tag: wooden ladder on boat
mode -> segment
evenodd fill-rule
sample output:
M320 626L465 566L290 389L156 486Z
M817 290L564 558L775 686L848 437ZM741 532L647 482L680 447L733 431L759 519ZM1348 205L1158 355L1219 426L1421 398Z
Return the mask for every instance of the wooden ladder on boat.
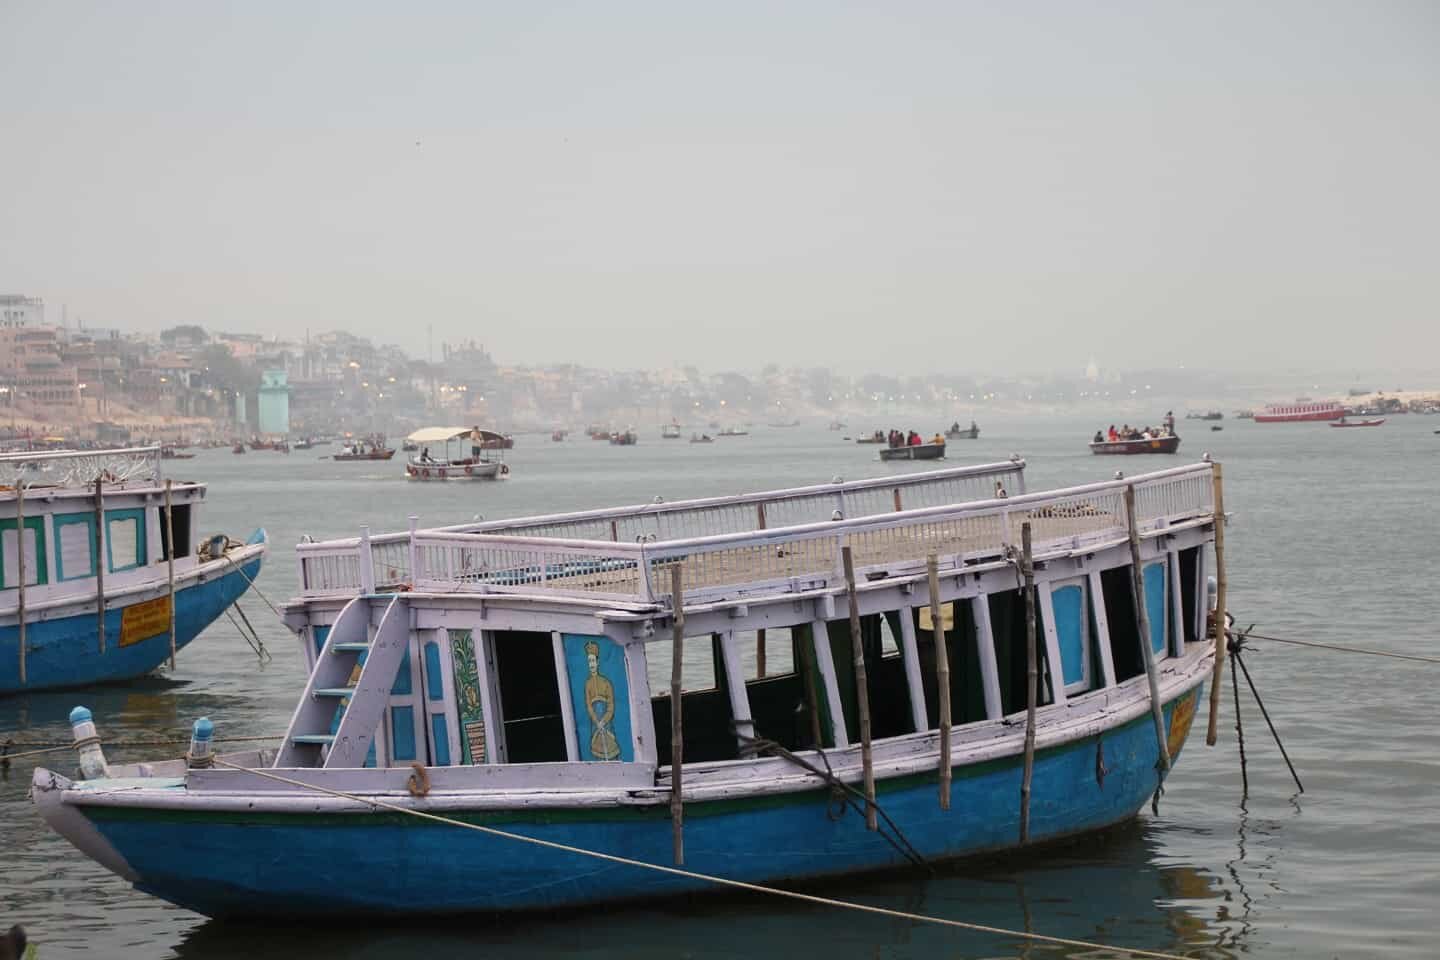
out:
M319 654L275 762L274 767L361 767L382 724L396 674L409 652L412 612L403 594L387 597L358 596L349 602L336 619ZM374 607L379 602L387 602L371 638L371 623Z

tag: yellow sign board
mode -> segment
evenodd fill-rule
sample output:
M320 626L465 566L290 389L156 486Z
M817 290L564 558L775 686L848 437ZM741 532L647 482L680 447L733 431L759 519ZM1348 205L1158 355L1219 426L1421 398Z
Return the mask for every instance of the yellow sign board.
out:
M162 634L168 634L170 624L171 606L169 595L125 607L122 612L121 634L119 644L122 648Z

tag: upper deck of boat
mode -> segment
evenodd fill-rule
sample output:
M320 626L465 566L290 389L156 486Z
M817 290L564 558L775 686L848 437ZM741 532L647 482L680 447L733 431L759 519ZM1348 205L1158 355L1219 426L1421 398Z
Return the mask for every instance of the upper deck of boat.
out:
M1137 526L1146 538L1183 523L1209 523L1213 518L1212 464L1206 463L1041 493L1025 493L1024 460L1017 458L999 463L750 494L514 519L431 529L412 529L401 533L302 543L297 547L301 594L296 603L401 589L440 594L498 594L515 598L565 599L634 610L671 605L672 568L679 567L685 606L833 589L842 582L841 549L851 547L857 579L867 581L924 572L929 555L936 555L942 570L968 569L1014 557L1025 522L1031 525L1036 557L1092 550L1128 537L1125 488L1134 486Z
M14 499L17 486L23 486L27 493L40 490L55 491L70 490L88 493L98 477L110 491L154 489L164 485L161 445L87 450L64 450L11 451L0 453L0 499ZM185 488L196 488L204 486L186 482Z

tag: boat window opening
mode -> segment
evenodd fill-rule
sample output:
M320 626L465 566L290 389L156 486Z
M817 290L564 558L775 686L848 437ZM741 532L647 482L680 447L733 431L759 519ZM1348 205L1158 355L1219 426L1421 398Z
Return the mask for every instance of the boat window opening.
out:
M535 631L494 631L490 635L493 643L495 667L498 679L499 702L505 757L511 763L542 762L563 762L567 760L566 737L551 633Z
M1201 595L1202 586L1199 581L1201 548L1197 546L1179 551L1180 586L1183 637L1186 644L1200 639L1200 632L1203 628L1203 622L1197 614L1197 597Z
M1140 643L1132 592L1132 575L1129 565L1101 571L1101 583L1116 683L1120 683L1144 673L1144 663Z
M106 542L109 572L118 572L133 569L144 565L147 561L145 521L144 509L136 508L106 510Z
M792 634L789 627L766 629L766 678L773 678L795 673L797 661L794 655ZM742 671L747 681L758 679L758 636L755 630L735 631L736 645L740 653Z
M1028 699L1026 606L1022 590L1009 590L987 595L1001 698L1002 716L1026 711ZM1043 612L1036 603L1036 647L1038 676L1037 707L1053 703L1051 691Z
M882 614L872 614L860 617L862 647L865 662L872 738L877 739L902 735L915 732L909 704L909 690L902 656L885 657L882 653ZM853 740L858 741L860 727L850 621L848 617L827 622L827 629L846 728Z
M683 761L687 763L738 759L739 755L729 690L725 687L720 639L718 635L686 637L682 666ZM670 659L668 648L664 657L663 681L655 683L656 659L650 663L652 719L656 733L657 753L663 763L671 757L671 710L669 692ZM656 646L670 646L666 644L650 645L653 653Z
M57 578L62 581L87 578L95 575L95 519L92 513L57 514L52 517L57 545Z
M951 721L954 726L986 719L976 624L971 600L958 600L941 604L941 625L944 631L950 678ZM933 622L928 605L915 608L911 613L914 621L918 660L924 691L928 727L933 730L939 727L938 680ZM903 612L886 616L897 625Z
M1051 600L1065 692L1070 696L1088 692L1093 686L1094 669L1093 632L1087 582L1083 578L1052 585Z
M805 672L795 670L795 664L806 664L805 651L798 645L810 643L808 627L767 629L767 665L765 678L757 678L753 660L754 632L748 631L735 634L746 663L746 692L756 737L773 740L791 751L815 746L810 717L813 707L809 702ZM744 654L748 642L751 655Z
M724 673L716 649L711 642L712 638L709 634L685 638L682 666L682 693L699 692L717 689L717 676ZM651 643L647 649L647 672L652 695L669 697L673 645L668 639L662 643Z
M171 525L176 543L175 556L180 559L191 554L191 504L172 504L171 517ZM170 540L166 526L164 509L162 504L159 515L160 521L159 525L162 550L160 559L163 563L170 558Z
M1158 560L1143 567L1143 585L1150 637L1155 659L1160 660L1169 656L1169 624L1171 611L1168 570L1168 562Z
M26 517L24 521L25 585L40 585L48 583L46 544L43 517ZM16 518L0 519L0 544L4 545L0 553L0 586L8 589L19 586L19 556L17 551L21 541L16 532Z

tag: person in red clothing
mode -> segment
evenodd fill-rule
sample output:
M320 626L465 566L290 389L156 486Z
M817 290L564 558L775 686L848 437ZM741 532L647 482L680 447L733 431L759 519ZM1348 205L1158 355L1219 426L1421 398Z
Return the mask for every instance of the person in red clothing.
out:
M912 430L909 435L908 442L909 446L917 446L923 444L923 438L916 432Z
M1111 424L1108 430L1107 436L1108 442L1117 442L1119 438L1115 425Z

